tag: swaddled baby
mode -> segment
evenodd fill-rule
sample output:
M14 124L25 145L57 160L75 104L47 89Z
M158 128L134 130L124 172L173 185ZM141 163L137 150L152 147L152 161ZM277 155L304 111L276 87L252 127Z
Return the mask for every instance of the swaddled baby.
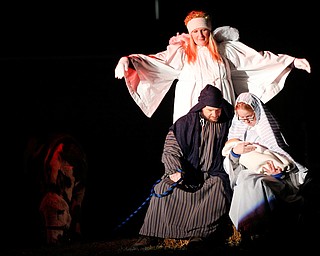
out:
M256 148L256 149L247 153L241 154L239 159L239 163L244 166L249 170L257 173L261 173L271 175L265 171L264 168L268 169L268 161L273 161L275 167L280 167L282 171L289 171L293 164L290 160L283 156L258 144L253 144ZM225 156L229 154L233 147L235 147L241 140L234 138L228 140L225 145L221 153Z

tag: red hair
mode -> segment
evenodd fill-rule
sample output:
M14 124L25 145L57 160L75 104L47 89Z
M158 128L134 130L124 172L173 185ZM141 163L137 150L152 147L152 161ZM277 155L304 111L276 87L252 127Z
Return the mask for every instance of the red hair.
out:
M197 55L197 46L193 40L191 36L190 35L189 43L185 45L185 49L188 63L193 63L196 61ZM207 47L211 55L214 60L219 62L223 60L222 59L218 51L218 48L215 40L214 40L212 32L211 32L209 37L209 41ZM211 20L210 15L205 12L201 11L191 11L186 17L184 21L185 25L187 25L189 21L195 18L203 18L207 19L211 24Z
M240 102L236 103L235 107L235 111L240 110L238 109L247 110L249 112L253 112L254 114L254 111L252 107L248 104L244 102Z

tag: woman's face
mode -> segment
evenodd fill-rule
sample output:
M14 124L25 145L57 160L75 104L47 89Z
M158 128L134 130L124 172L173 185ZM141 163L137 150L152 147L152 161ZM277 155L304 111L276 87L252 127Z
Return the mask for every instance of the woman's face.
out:
M198 29L194 29L191 33L191 36L194 41L196 45L202 46L206 46L207 45L209 41L209 37L211 32L209 29L205 28L196 28Z
M241 109L240 108L236 110L238 118L238 120L239 120L243 122L249 126L253 127L256 123L256 118L255 114L253 110Z

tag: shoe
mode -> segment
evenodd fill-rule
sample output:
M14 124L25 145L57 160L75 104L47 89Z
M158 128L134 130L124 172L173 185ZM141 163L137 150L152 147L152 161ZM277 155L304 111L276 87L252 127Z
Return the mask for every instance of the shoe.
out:
M187 245L187 249L190 250L196 250L204 248L205 243L205 239L201 237L191 237Z
M140 236L136 242L134 243L132 247L137 249L140 248L152 246L157 246L159 243L161 239L157 238L158 237L144 236Z

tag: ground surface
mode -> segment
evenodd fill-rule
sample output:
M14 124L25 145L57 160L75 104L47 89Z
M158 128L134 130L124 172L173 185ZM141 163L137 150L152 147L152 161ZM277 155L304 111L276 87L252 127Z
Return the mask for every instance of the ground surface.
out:
M246 241L240 241L232 240L236 243L231 244L229 239L223 244L213 246L212 244L192 250L187 249L186 244L182 241L167 241L162 245L150 247L146 247L142 249L136 249L132 247L137 238L131 238L111 239L104 241L93 241L74 243L56 246L48 246L46 245L35 248L8 249L0 251L0 255L5 256L71 256L75 255L80 256L84 256L88 255L93 256L128 256L148 256L146 255L161 256L174 255L179 256L204 255L242 256L272 253L284 253L294 255L300 255L304 253L310 254L316 250L318 238L315 232L306 234L306 230L302 230L298 228L294 228L283 233L284 236L277 234L272 234L268 237Z
M90 255L94 256L115 255L160 255L198 255L201 251L201 255L249 255L254 252L254 247L248 248L241 246L231 247L227 245L214 248L208 248L190 251L183 247L177 248L161 246L151 247L147 247L143 249L134 249L130 246L137 240L132 238L130 239L121 239L108 241L92 242L59 246L45 246L37 248L15 249L7 250L1 253L1 255L12 256L59 256L68 256L75 255L79 256Z
M151 255L158 256L175 255L179 256L201 255L235 255L239 256L250 255L256 255L262 252L278 252L294 253L292 254L304 252L309 253L313 250L310 246L306 247L302 246L299 250L296 246L292 248L292 244L287 244L285 250L282 243L263 243L251 244L251 246L243 246L229 247L229 246L207 249L190 251L185 248L176 249L172 249L159 246L157 247L150 247L143 249L132 249L130 246L134 243L135 239L119 239L121 240L93 242L61 246L57 247L50 247L46 246L35 249L20 249L18 250L14 249L1 252L1 255L6 256L63 256L69 256L73 255L82 256L86 255L95 256L106 256L121 255L125 256L127 255L136 256L140 255L142 256Z

